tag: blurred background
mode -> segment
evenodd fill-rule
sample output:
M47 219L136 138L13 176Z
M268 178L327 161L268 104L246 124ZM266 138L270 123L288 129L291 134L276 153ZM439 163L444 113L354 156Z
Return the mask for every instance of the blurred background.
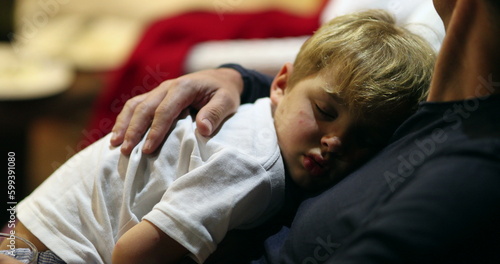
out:
M7 175L1 178L0 221L5 222L9 216L5 214L7 201L19 201L74 154L109 131L122 105L128 98L156 87L161 81L194 71L218 66L230 62L274 75L284 62L292 62L302 44L320 24L336 16L369 8L381 8L392 12L399 23L413 25L410 29L423 36L438 50L444 34L442 23L435 11L431 0L249 0L52 0L0 0L0 143L2 171L8 171L8 157L14 155L15 186L7 182ZM15 188L15 197L8 197L8 188Z
M144 35L153 24L193 12L208 12L220 23L213 30L223 30L224 21L232 14L260 15L273 10L301 19L317 19L318 13L324 2L320 0L172 0L146 0L0 0L0 146L3 166L7 166L8 153L15 153L15 201L20 201L24 195L30 192L65 161L84 147L102 135L89 127L100 96L109 90L109 77L125 65L141 41L152 37ZM237 41L232 44L238 47L231 52L227 44L221 45L208 41L205 46L197 45L197 55L186 58L181 70L187 72L217 66L238 54L248 54L248 47L256 47L254 43L242 43ZM269 56L263 70L273 74L282 63L293 59L304 38L289 41L290 51L279 54L274 59ZM255 55L246 58L230 60L252 68L255 63L263 65L261 59L247 61ZM9 185L2 182L1 216L6 220L4 207ZM225 56L214 55L213 49L221 51ZM185 25L192 28L199 25ZM176 42L175 36L170 42ZM7 201L12 201L11 197L7 197Z

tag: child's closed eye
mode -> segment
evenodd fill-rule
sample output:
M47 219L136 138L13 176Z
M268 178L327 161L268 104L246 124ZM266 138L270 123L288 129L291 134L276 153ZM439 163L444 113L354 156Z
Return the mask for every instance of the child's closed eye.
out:
M328 109L324 107L322 107L318 104L316 102L315 106L317 111L324 121L325 120L335 120L338 116L338 115L337 111Z

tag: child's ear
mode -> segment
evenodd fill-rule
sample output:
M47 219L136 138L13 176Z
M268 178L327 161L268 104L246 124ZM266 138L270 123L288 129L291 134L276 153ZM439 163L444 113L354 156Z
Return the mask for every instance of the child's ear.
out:
M274 79L271 85L270 95L271 101L273 105L278 105L285 93L285 90L288 88L290 76L293 71L293 64L289 63L285 63L280 70Z

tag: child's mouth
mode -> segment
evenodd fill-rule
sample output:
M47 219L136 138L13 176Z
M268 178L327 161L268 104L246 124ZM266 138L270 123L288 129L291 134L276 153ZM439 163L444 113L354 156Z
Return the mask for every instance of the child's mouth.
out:
M325 175L325 172L327 168L325 166L326 162L324 161L322 157L313 155L305 155L302 162L304 167L309 173L311 176L318 177Z

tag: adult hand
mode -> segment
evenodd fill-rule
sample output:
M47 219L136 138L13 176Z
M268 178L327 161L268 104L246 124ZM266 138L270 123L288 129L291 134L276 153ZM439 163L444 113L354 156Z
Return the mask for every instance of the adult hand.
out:
M175 79L165 81L161 85L149 92L135 97L127 101L116 122L112 130L111 145L116 146L122 144L121 149L122 153L128 155L141 139L147 129L151 127L142 151L147 154L153 152L158 148L170 129L175 120L192 109L199 110L196 116L197 128L202 135L209 136L218 128L224 119L235 112L240 103L240 96L243 89L243 82L240 74L236 70L228 68L218 68L188 74Z

